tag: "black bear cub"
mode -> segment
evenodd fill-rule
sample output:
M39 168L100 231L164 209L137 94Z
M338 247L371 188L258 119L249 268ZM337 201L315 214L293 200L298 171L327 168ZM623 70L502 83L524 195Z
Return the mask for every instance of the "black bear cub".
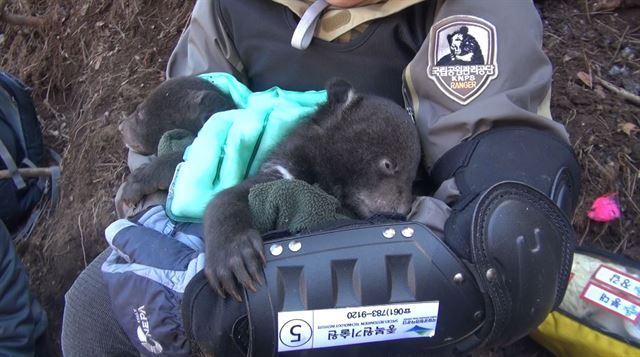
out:
M249 190L253 185L283 178L303 180L311 184L317 184L323 190L339 199L343 206L363 219L378 213L405 214L409 212L412 202L411 188L420 159L419 138L414 124L405 109L387 99L375 96L356 93L348 82L336 79L328 84L328 101L289 133L285 139L274 149L257 174L234 186L221 192L209 203L204 216L204 232L206 256L205 273L211 285L222 296L228 294L237 300L241 300L237 282L245 287L255 291L258 284L262 284L262 268L265 261L261 236L253 226L248 205Z
M183 129L195 136L210 116L217 112L235 109L236 105L230 97L208 81L197 77L178 77L164 82L151 92L145 100L138 105L137 109L122 122L119 127L125 145L131 150L144 155L155 154L161 137L166 132L175 129ZM132 204L137 204L144 196L160 190L167 190L171 182L176 167L182 160L183 152L175 152L167 155L157 157L150 163L135 170L128 178L123 190L122 197L123 201Z
M119 128L122 134L125 145L139 154L147 155L155 153L161 136L166 132L173 129L185 129L195 135L213 113L237 108L231 98L208 81L197 77L179 77L167 80L154 89L144 101L140 103L134 112L121 123Z

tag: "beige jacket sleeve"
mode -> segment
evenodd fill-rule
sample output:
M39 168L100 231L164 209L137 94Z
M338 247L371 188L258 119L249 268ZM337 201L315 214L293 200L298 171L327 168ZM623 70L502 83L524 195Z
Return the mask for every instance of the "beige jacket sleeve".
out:
M246 82L241 61L234 46L225 30L222 18L219 14L218 1L210 0L197 0L192 13L190 21L181 36L169 59L166 71L167 78L191 75L210 72L225 72L230 73L240 80Z
M551 64L542 49L542 23L532 1L522 0L447 0L439 9L429 36L404 73L405 93L409 109L413 111L420 134L427 165L431 168L442 155L460 142L498 125L524 125L546 130L568 141L568 136L564 127L551 119L549 105L552 71Z

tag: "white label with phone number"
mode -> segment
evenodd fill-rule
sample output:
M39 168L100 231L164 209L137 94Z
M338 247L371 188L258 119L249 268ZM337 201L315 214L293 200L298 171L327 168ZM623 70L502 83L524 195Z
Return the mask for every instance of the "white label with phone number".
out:
M282 352L298 350L313 349L365 343L414 338L429 338L435 336L438 315L439 301L410 303L316 310L278 312L278 351Z

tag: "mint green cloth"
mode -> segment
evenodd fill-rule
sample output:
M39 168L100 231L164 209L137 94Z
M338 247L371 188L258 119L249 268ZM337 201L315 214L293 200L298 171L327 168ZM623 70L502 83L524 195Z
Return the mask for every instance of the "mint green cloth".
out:
M259 167L274 146L303 118L313 113L327 98L326 91L295 92L283 90L277 87L261 92L252 92L228 73L211 73L198 76L207 80L232 97L238 109L216 113L206 122L194 141L185 151L184 162L178 165L170 188L167 203L167 212L170 217L179 221L200 222L209 201L219 192L240 182L248 176L256 173Z
M341 213L341 206L338 199L328 194L316 186L311 185L305 181L283 179L256 185L250 189L249 202L253 223L256 229L262 233L273 230L287 229L294 233L308 230L315 226L349 218Z

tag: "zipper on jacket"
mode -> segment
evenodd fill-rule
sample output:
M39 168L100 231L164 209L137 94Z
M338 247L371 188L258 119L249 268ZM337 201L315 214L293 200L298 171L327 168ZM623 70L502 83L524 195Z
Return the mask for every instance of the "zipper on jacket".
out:
M244 178L247 178L250 174L251 168L253 167L254 161L261 143L264 134L267 128L268 117L270 113L263 119L262 127L261 131L258 137L254 147L250 158L249 163L245 171Z
M415 92L413 86L409 77L410 76L409 71L409 65L407 65L403 71L402 80L402 93L405 109L410 116L414 124L416 124L414 105L412 98L416 97L415 96Z

